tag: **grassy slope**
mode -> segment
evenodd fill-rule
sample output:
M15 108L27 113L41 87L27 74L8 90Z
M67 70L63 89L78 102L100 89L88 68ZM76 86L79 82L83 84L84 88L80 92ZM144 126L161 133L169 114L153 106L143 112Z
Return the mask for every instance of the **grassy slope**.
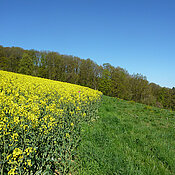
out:
M99 119L90 125L84 124L82 132L82 140L78 150L79 150L79 161L78 163L79 167L78 173L82 175L85 174L89 175L94 174L98 174L102 175L105 174L109 175L118 174L130 174L134 175L141 174L149 175L160 174L175 174L175 112L164 110L135 103L125 101L114 98L103 96L103 101L99 110Z

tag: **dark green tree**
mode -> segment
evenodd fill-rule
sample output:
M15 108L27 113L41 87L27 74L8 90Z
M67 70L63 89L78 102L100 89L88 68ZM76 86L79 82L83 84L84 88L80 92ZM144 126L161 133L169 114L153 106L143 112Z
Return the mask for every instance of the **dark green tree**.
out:
M19 73L30 75L33 75L33 71L34 67L33 61L31 57L28 53L24 53L21 60L20 59L19 68Z
M96 65L92 60L88 59L86 60L82 59L80 65L79 75L79 79L78 83L81 85L93 88L95 88L93 89L97 88L97 80L95 76L96 76L97 72L95 72Z
M40 55L39 58L40 56L38 67L38 76L44 78L48 78L47 66L46 57L47 53L42 51L41 53L40 51Z
M111 94L112 86L111 73L107 64L103 64L103 70L102 74L100 78L99 86L99 90L103 92L105 95L109 95Z
M152 103L150 102L151 98L150 93L151 93L151 89L149 85L149 83L146 78L146 77L140 74L134 74L133 73L132 78L130 82L131 85L132 99L133 100L137 102L148 104Z
M9 63L8 65L9 61L9 58L7 58L3 56L4 57L0 57L0 70L2 70L9 71Z
M172 90L172 96L171 103L172 105L171 106L172 110L175 110L175 87L173 87Z
M17 47L6 47L0 46L0 70L3 70L15 72L47 78L55 80L63 81L81 85L100 90L106 95L117 97L127 100L132 100L146 104L153 105L159 107L167 108L175 110L175 88L170 89L170 88L161 87L158 85L153 83L149 83L144 75L138 74L130 75L127 71L122 68L113 66L108 63L99 66L90 59L85 60L80 58L69 55L61 55L56 52L45 51L27 50Z

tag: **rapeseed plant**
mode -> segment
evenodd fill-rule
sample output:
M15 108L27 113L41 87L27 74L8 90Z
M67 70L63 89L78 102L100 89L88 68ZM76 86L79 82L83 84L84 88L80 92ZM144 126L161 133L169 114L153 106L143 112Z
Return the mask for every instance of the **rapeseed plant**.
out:
M97 110L97 105L101 98L102 93L98 91L85 87L41 78L18 74L4 71L0 71L0 155L0 163L1 174L30 174L41 173L52 170L53 172L55 170L65 174L69 171L70 164L69 162L72 158L72 151L77 145L77 140L80 125L83 120L89 120L94 117ZM61 161L57 160L61 157Z

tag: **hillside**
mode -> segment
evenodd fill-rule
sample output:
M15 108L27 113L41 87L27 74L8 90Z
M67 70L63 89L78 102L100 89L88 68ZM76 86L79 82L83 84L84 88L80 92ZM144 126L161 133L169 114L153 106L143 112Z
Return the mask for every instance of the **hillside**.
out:
M6 47L0 46L0 70L2 70L30 75L69 83L76 84L92 88L93 89L101 91L104 95L121 98L127 100L133 100L133 101L153 106L175 110L175 88L169 88L161 87L154 83L150 83L145 76L137 73L132 75L128 73L128 71L120 67L115 67L108 63L101 65L96 64L93 60L89 59L81 59L81 58L69 55L63 55L56 52L50 51L25 50L21 48L17 47Z
M175 174L175 154L174 150L175 144L175 113L174 111L148 106L132 101L127 101L117 98L105 96L101 99L101 92L77 85L14 73L4 71L0 71L0 152L2 156L0 158L0 166L1 174L34 174L38 173L53 174L81 174L107 174L134 174L132 175L141 174L145 175L150 174Z
M77 158L77 173L81 175L99 174L100 175L126 174L135 175L139 174L146 175L154 175L160 174L164 175L175 174L175 150L174 152L175 144L175 112L152 107L128 101L120 100L120 99L103 96L103 100L98 112L99 118L90 125L85 123L82 129L81 134L82 139L78 150L79 152L79 158Z
M89 121L95 118L98 107L98 103L101 99L102 93L89 88L62 82L24 75L0 70L0 169L1 175L11 175L18 174L23 175L46 174L50 175L55 173L68 174L68 173L73 165L74 156L74 152L79 142L81 123L84 121Z

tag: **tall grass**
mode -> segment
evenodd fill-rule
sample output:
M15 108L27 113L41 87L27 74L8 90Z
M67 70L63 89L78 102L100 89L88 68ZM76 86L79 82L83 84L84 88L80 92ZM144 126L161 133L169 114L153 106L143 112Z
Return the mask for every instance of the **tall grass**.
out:
M175 112L161 109L140 104L133 102L129 102L122 100L105 96L103 96L103 101L98 113L99 119L90 125L85 123L81 133L82 141L79 147L79 157L77 161L78 166L76 174L89 175L89 174L110 175L118 174L125 175L159 175L157 174L166 175L171 175L175 174Z

